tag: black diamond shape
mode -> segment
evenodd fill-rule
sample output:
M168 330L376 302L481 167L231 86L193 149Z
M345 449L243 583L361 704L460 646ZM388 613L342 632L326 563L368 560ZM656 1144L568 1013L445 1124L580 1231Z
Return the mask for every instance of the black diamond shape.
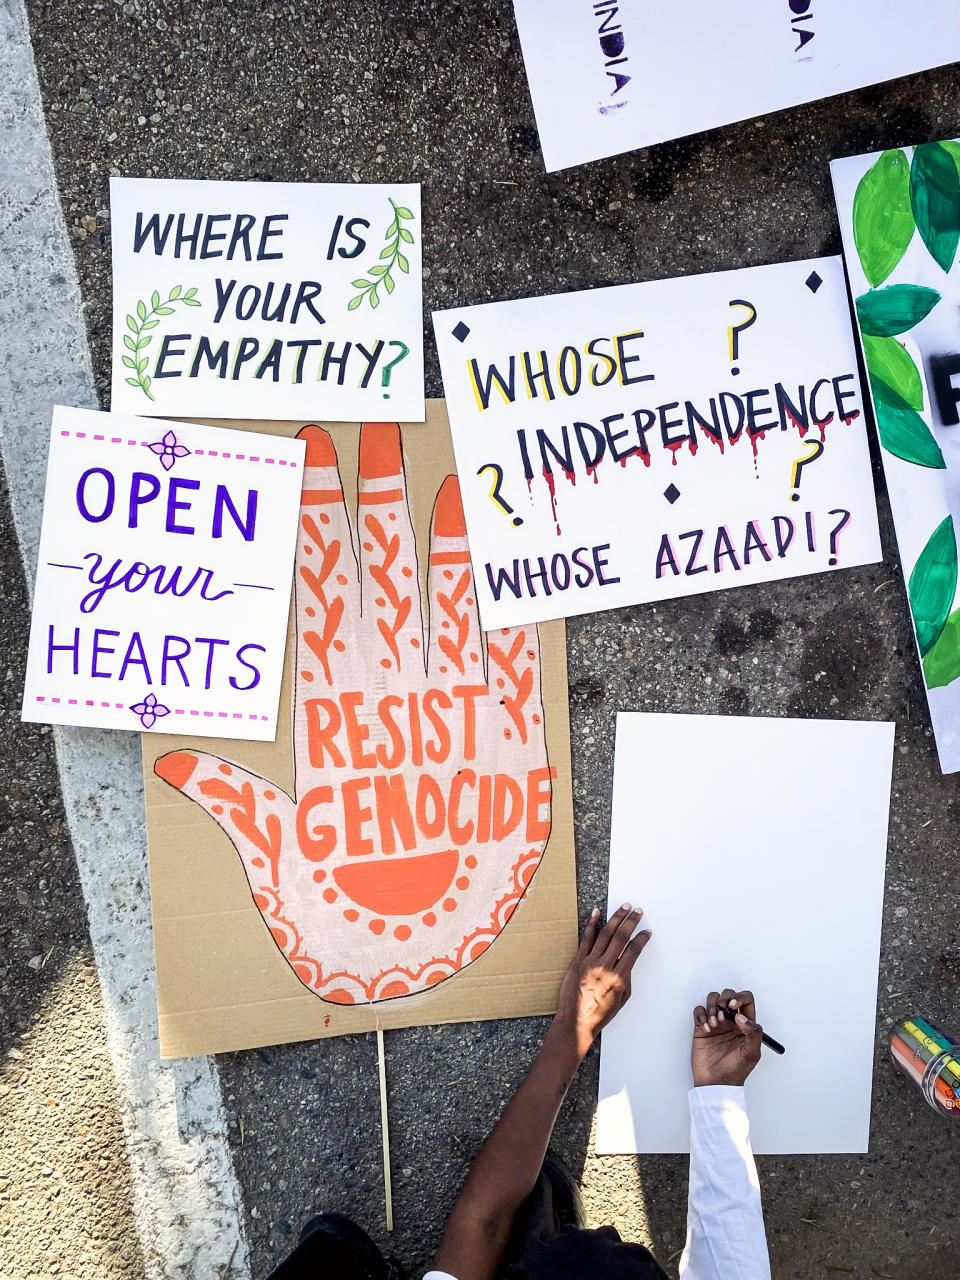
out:
M463 343L471 331L468 326L463 322L461 320L452 331L453 336L460 342Z
M815 294L823 282L821 277L814 270L805 282L806 286Z
M665 491L663 495L671 505L679 498L680 492L672 482Z

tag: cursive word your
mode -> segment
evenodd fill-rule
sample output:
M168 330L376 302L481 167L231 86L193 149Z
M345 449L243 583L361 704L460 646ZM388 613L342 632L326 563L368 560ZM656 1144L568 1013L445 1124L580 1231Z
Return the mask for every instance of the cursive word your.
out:
M199 587L197 593L204 601L215 601L235 593L229 589L213 592L213 570L199 566L188 579L185 567L178 565L169 569L163 564L150 566L141 561L135 561L125 568L122 559L117 559L108 567L104 568L104 557L91 551L82 557L86 561L93 561L87 571L87 577L93 589L86 593L79 604L83 613L93 613L109 590L121 588L130 594L150 587L156 595L170 594L179 598L186 596Z

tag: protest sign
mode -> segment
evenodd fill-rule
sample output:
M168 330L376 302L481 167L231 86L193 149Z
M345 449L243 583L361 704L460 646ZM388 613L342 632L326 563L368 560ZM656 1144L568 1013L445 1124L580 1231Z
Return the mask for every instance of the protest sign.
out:
M369 1029L548 1012L577 941L564 634L562 622L480 636L448 427L442 403L430 401L425 426L366 424L360 431L342 424L301 428L307 451L297 553L296 598L276 742L265 744L144 738L144 765L161 1043L164 1056L181 1056ZM270 429L294 434L297 424L271 424Z
M819 259L464 308L433 313L484 628L493 628L867 563L880 558L875 502L848 304L840 258Z
M766 1050L746 1083L753 1147L760 1154L865 1152L868 1146L884 877L894 735L891 723L621 712L617 719L609 878L609 910L627 901L644 907L643 924L654 932L630 1001L603 1035L597 1119L597 1154L688 1152L690 1056L694 1009L713 990L751 990L756 997L757 1019L787 1050L781 1058ZM808 782L753 786L731 782L731 769L696 766L719 761L771 767L799 762ZM827 993L835 1014L823 1036L814 1033L811 1022L812 993ZM656 1052L637 1052L656 1028Z
M114 284L112 403L114 410L150 414L286 418L333 416L355 421L378 415L423 420L423 378L420 185L264 183L113 178L110 185Z
M950 140L834 161L831 167L849 274L903 570L941 768L946 773L960 771L960 591L958 587L958 529L960 525L960 275L956 264L960 229L960 141Z
M896 0L855 0L817 5L813 0L769 0L717 10L686 0L648 0L640 6L616 0L514 0L517 22L546 168L554 171L895 78L960 59L960 31L955 0L926 0L908 11Z
M24 720L171 733L271 740L275 735L303 467L304 443L196 425L58 407L54 410L22 715Z

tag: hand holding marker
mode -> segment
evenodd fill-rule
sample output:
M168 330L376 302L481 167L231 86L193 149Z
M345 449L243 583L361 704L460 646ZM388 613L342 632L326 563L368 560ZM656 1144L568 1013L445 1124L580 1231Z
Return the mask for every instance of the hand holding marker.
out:
M750 991L736 992L728 987L722 992L711 991L705 1002L694 1010L694 1032L691 1061L695 1087L714 1085L741 1086L760 1059L762 1045L766 1044L777 1053L784 1053L783 1046L765 1034L756 1019L754 997Z

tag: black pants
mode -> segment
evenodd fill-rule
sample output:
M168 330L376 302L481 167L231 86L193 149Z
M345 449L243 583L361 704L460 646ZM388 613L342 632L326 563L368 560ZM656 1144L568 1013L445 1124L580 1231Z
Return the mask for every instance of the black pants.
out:
M591 1231L564 1222L555 1202L555 1186L546 1173L541 1173L538 1183L520 1210L499 1275L504 1280L668 1280L665 1273L645 1246L623 1242L612 1225ZM359 1240L348 1240L318 1229L305 1234L295 1251L273 1272L269 1280L388 1280L390 1272L377 1247L356 1228Z

